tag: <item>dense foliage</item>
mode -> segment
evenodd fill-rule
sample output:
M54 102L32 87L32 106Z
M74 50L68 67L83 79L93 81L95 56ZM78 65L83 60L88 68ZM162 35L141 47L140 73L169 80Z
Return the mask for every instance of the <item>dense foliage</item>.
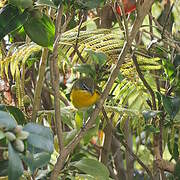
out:
M180 148L179 136L180 132L180 30L180 1L166 0L139 0L129 12L127 3L136 2L132 0L123 1L95 0L2 0L0 4L0 146L0 177L8 177L9 180L20 179L96 179L100 180L111 179L119 180L146 179L180 179L180 162L179 158ZM101 95L100 100L93 106L84 110L74 108L70 100L71 88L75 80L81 77L89 77L94 80ZM83 124L84 118L86 122L85 128Z

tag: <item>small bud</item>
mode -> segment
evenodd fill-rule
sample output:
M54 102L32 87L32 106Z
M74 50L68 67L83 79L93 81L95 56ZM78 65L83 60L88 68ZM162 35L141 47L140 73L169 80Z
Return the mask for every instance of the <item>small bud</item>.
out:
M17 125L15 129L13 130L15 134L16 132L17 134L21 132L23 128L21 125Z
M14 143L14 146L17 151L22 152L24 151L24 144L22 140L18 139L16 139Z
M14 141L16 138L17 137L13 134L15 133L10 132L6 132L5 135L6 138L10 141Z
M21 132L17 134L17 138L21 140L23 140L27 139L28 135L29 137L29 132L25 131L22 130Z
M11 93L15 95L16 93L16 85L12 85L11 88Z
M4 160L8 160L8 151L3 151L3 158Z
M31 102L31 100L29 96L27 95L26 94L23 98L24 107L25 106L29 106Z

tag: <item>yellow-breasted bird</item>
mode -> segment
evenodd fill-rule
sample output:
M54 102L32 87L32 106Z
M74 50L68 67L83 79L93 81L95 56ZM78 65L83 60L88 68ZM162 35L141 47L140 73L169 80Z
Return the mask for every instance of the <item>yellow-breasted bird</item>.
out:
M77 79L73 85L71 90L70 97L72 104L78 109L86 109L96 103L99 98L100 98L100 94L97 89L97 87L93 79L88 77L84 77Z

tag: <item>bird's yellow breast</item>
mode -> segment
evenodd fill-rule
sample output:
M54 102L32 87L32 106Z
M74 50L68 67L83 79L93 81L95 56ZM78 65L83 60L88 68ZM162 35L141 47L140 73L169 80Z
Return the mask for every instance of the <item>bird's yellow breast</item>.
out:
M70 97L73 105L77 108L79 109L86 108L96 103L97 99L98 100L100 96L98 93L98 92L95 91L94 94L92 94L89 92L85 90L73 89L72 89Z

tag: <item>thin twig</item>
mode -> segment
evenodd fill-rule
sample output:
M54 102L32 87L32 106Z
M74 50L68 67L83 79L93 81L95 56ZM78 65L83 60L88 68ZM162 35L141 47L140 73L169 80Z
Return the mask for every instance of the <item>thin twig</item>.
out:
M162 160L158 159L160 160L156 160L155 162L158 168L161 169L162 169L171 173L174 173L175 165L175 164L166 160L160 159Z
M106 166L108 162L109 158L109 154L111 150L109 149L111 149L112 135L112 129L108 127L110 126L106 125L106 127L104 129L105 137L103 145L103 147L101 155L101 162ZM106 120L107 121L110 123L110 120L111 122L114 116L114 112L112 113L110 118L108 118L107 114L103 106L102 111L102 113L104 117Z
M153 90L144 77L144 75L142 73L137 60L136 56L133 54L132 57L132 59L134 63L136 70L139 76L139 77L143 83L145 87L146 87L150 94L152 98L152 102L153 110L156 110L156 104L155 95Z
M145 29L141 30L145 33L150 34L155 38L157 39L157 42L161 42L161 41L173 48L175 48L179 53L180 51L180 47L170 39L167 39L167 41L164 37L164 39L160 38L156 35L155 34L151 34L151 32L145 30Z
M55 40L54 42L52 55L50 57L50 62L51 78L52 86L54 93L54 97L55 115L55 119L56 131L58 139L58 141L60 152L63 150L64 147L63 144L62 136L63 138L62 126L61 122L62 124L60 109L59 92L59 75L58 58L58 45L60 40L61 34L61 23L63 12L63 5L61 5L58 7L58 11L56 19Z
M169 45L174 48L179 52L180 52L180 45L179 47L178 42L176 42L171 38L171 34L166 30L164 30L164 36L165 36L169 37L166 39L169 40L164 42L169 44L167 45ZM153 17L150 13L149 15L150 17L153 21L159 30L162 31L163 29L163 28L156 19L157 18ZM157 40L158 38L160 42L161 40L164 41L164 38L159 39L159 38L158 36Z
M124 5L122 1L123 0L119 0L120 10L121 8L122 16L124 21L123 28L124 28L126 41L128 42L129 36L128 23L128 21L127 21L125 12Z
M71 20L74 15L74 10L69 16L69 12L68 14L64 24L63 23L62 29L62 33L65 32L66 28L67 30L67 27L69 24Z
M150 32L150 38L152 42L154 38L152 35L153 33L153 27L152 20L149 15L149 26L150 30L151 34ZM151 8L150 10L150 15L151 13Z
M84 11L83 14L81 17L80 22L78 28L76 39L75 46L74 44L74 49L78 56L82 62L83 63L85 63L86 62L82 56L78 49L78 42L80 34L80 30L83 22L84 16Z
M116 17L116 19L119 25L120 29L122 28L122 24L121 19L117 12L116 8L117 4L117 1L113 3L112 4L111 6L114 13Z
M133 153L132 149L130 148L126 142L118 138L121 143L126 149L129 153L134 159L135 160L143 167L151 178L153 180L153 177L151 172L147 166L141 161L137 155ZM117 135L117 129L113 127L111 123L108 118L108 116L107 118L105 114L106 119L105 117L108 127L112 129L114 135L117 136L116 133ZM101 111L104 112L104 111L105 110Z
M70 106L71 105L69 101L62 95L61 94L60 92L59 94L59 98L66 106ZM54 94L53 90L45 86L43 88L47 90L50 94L54 95Z
M164 33L166 28L166 26L169 20L169 18L172 12L174 5L174 3L173 3L170 8L168 14L165 19L165 22L163 26L162 33L161 32L162 39L164 37Z
M154 179L152 174L148 167L139 159L137 155L133 153L133 152L126 142L122 140L120 140L121 143L133 158L135 160L144 168L142 169L145 169L151 180L153 180Z
M32 120L34 122L35 122L38 110L39 110L41 98L41 95L44 82L44 77L46 66L48 54L48 50L47 48L43 48L41 57L39 67L38 77L35 90L33 103Z
M58 175L63 167L65 160L67 157L72 151L80 141L90 128L92 128L97 117L112 87L115 80L119 73L119 70L122 64L125 60L125 58L131 46L134 39L135 39L137 32L138 34L139 29L141 26L146 15L154 2L154 0L144 0L144 2L142 5L141 10L138 14L130 33L129 39L129 43L125 42L121 52L118 58L117 64L116 65L112 71L112 72L107 82L104 92L103 92L101 97L98 102L96 107L93 112L85 127L79 131L79 132L74 138L64 149L59 156L57 160L57 162L51 175L51 180L58 179Z

